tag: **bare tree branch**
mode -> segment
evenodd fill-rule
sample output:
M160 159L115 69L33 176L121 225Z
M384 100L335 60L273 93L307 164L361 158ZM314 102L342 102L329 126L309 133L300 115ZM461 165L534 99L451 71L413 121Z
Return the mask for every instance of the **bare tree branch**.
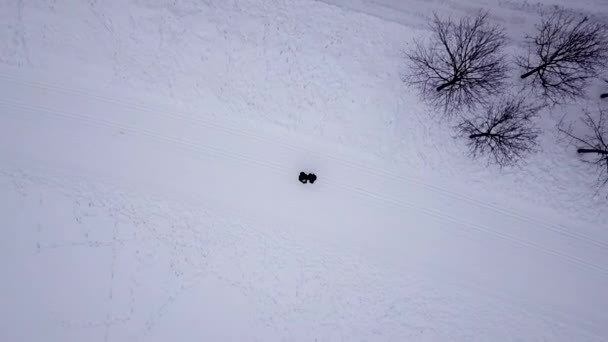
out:
M512 98L499 103L486 105L482 112L474 115L470 118L463 118L457 129L461 134L468 138L467 144L471 154L474 158L484 155L488 157L488 161L503 167L516 164L520 160L528 153L534 151L537 145L536 141L539 131L534 125L533 120L542 107L527 105L523 99Z
M507 67L502 49L506 39L502 29L488 23L488 13L481 12L475 17L466 17L455 23L450 19L442 20L435 14L430 26L433 35L427 45L421 41L415 41L415 49L406 55L410 63L410 72L405 76L404 81L420 90L425 99L431 104L441 108L448 114L466 108L470 109L481 103L485 103L490 95L495 95L505 84Z
M529 47L527 56L517 58L517 63L525 72L520 78L525 79L531 76L527 85L532 87L538 96L543 97L546 102L553 104L558 104L584 96L584 91L590 78L597 77L600 68L605 66L608 58L608 41L605 37L608 33L606 25L590 21L587 17L581 18L564 12L558 11L543 19L537 27L539 33L534 37L527 37Z
M597 170L597 186L598 190L608 183L608 110L600 108L597 115L591 115L588 111L584 111L584 116L581 120L586 130L586 134L574 134L571 126L567 128L560 126L558 130L572 140L570 141L577 146L577 153L581 154L584 162L594 165Z

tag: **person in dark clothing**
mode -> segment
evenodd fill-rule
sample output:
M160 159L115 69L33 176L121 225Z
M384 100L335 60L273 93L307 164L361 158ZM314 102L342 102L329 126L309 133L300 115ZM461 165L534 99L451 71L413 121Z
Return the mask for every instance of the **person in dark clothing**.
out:
M303 183L304 184L306 184L308 180L308 175L306 173L302 172L300 172L299 177L299 181Z
M314 173L309 173L308 175L308 179L311 184L312 184L316 181L317 177Z

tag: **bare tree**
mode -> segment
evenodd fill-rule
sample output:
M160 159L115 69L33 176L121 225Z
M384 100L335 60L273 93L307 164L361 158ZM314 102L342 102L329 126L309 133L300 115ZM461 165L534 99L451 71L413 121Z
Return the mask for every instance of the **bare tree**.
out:
M584 162L595 165L598 171L598 177L597 181L598 189L602 187L608 183L608 127L607 123L608 117L608 110L600 108L598 114L594 117L588 111L584 111L584 115L581 120L586 131L588 131L584 134L574 134L571 126L565 129L560 126L559 130L568 137L578 146L577 153L582 154Z
M532 76L528 85L532 86L538 95L543 97L548 103L557 104L583 96L585 88L588 84L589 79L598 76L600 68L606 65L608 57L608 46L606 25L590 21L587 17L581 18L564 12L558 11L543 19L537 27L538 31L536 37L527 37L529 47L527 56L517 58L517 64L524 69L525 73L521 75L522 80Z
M421 40L415 40L415 49L406 55L410 63L410 72L405 76L404 81L413 86L417 87L428 102L435 106L442 107L446 114L466 108L471 108L480 103L485 103L488 97L497 93L504 85L506 71L508 70L502 50L505 40L505 36L503 30L497 26L488 24L488 13L481 12L475 17L464 17L457 24L448 19L444 21L435 14L430 26L433 35L427 45Z
M535 150L537 145L536 141L539 131L535 126L533 120L542 107L525 104L524 100L512 98L495 104L486 105L483 111L468 118L464 118L457 128L459 132L468 138L468 145L470 152L473 157L488 155L488 162L492 162L502 167L515 164L527 154Z
M608 98L608 93L602 93L600 96L601 99ZM608 80L604 79L604 82L608 83Z

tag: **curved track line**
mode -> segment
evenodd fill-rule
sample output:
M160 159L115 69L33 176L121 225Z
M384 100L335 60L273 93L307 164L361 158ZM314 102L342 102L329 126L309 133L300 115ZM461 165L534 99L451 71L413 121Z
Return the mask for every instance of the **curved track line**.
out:
M192 151L221 156L260 166L288 174L290 169L280 164L252 158L237 152L230 152L223 149L206 145L204 146L188 140L175 138L163 135L147 129L136 128L107 120L81 115L55 111L45 107L4 100L0 100L0 104L7 107L31 112L35 115L41 113L55 117L62 117L85 123L93 127L102 128L119 129L146 136L158 141L163 141L183 150L191 153ZM577 257L551 249L530 241L488 229L480 225L463 220L436 210L417 206L413 203L382 195L358 188L345 185L328 178L325 183L340 189L363 196L379 203L388 204L403 208L414 209L427 215L456 225L462 230L483 232L496 238L533 249L565 260L581 269L593 270L603 276L608 276L608 269L604 268L599 265L585 261Z
M345 160L332 154L321 152L322 157L368 174L386 178L399 182L413 184L426 188L430 191L450 198L465 202L483 209L489 210L534 226L574 239L592 244L608 251L608 244L585 235L564 229L552 224L520 214L512 210L502 208L498 206L482 202L460 193L445 189L416 178L408 176L399 175L366 165ZM54 84L24 81L0 72L0 78L13 83L59 92L70 95L80 95L140 111L144 111L162 117L171 117L204 127L217 129L228 133L235 134L275 145L279 145L290 150L302 153L313 153L318 154L320 153L281 141L278 141L234 127L230 127L200 118L173 111L163 112L148 106L136 104L120 99L100 95L81 90Z

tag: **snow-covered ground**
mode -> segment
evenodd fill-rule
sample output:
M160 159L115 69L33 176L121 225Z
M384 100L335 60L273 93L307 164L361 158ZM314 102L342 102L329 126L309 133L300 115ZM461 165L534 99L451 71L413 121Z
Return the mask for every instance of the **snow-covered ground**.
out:
M433 12L458 17L483 7L508 31L512 51L519 51L522 36L538 21L538 13L558 6L606 19L608 4L603 0L534 2L493 0L442 1L402 0L224 0L115 0L99 1L5 0L0 3L0 225L4 236L0 243L0 341L608 341L608 216L605 196L593 194L591 172L553 132L552 126L575 105L543 113L542 150L517 169L499 170L468 158L462 141L452 139L451 123L439 121L400 80L405 68L404 54L413 38L426 35L425 19ZM296 181L300 170L314 171L320 178L313 186Z

